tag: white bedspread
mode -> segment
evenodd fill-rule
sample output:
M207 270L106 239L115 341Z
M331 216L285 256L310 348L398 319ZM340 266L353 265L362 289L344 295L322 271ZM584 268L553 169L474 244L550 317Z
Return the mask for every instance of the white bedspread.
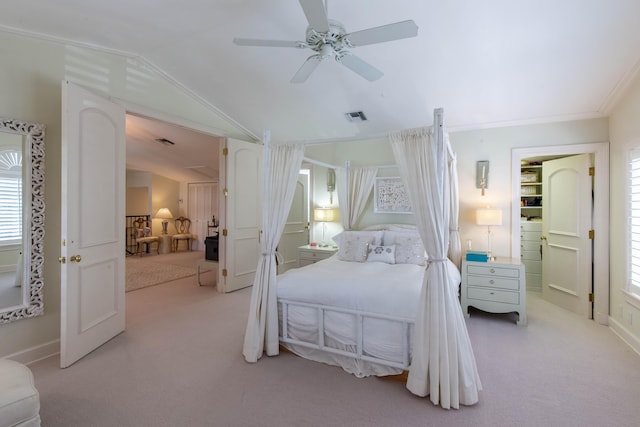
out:
M411 264L388 264L380 262L344 262L334 256L302 268L292 269L278 277L278 297L300 302L312 303L409 318L415 318L425 267Z
M378 262L344 262L335 256L317 263L288 271L278 277L278 299L336 307L404 319L409 319L412 323L416 316L425 267L411 264L389 264ZM402 326L399 322L378 319L366 319L364 325L364 354L395 362L402 362L404 352ZM291 345L286 346L303 357L339 366L358 376L396 374L401 370L324 353L320 351ZM325 344L338 349L353 351L356 341L356 321L352 315L334 312L326 315L323 326ZM288 337L312 343L317 340L318 315L311 307L288 307ZM450 267L457 286L460 276L456 267L451 262ZM409 354L411 344L409 339Z

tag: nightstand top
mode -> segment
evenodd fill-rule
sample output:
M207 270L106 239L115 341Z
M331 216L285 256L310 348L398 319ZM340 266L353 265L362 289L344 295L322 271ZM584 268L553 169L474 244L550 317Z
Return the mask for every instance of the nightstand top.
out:
M463 260L467 263L472 263L480 265L498 265L496 264L507 265L519 266L523 263L520 259L516 258L505 258L497 257L496 260L492 261L483 262L479 261L471 261Z
M334 252L338 250L338 246L330 246L332 245L325 247L315 246L311 246L307 244L307 245L300 246L298 249L309 250L311 250L323 252Z

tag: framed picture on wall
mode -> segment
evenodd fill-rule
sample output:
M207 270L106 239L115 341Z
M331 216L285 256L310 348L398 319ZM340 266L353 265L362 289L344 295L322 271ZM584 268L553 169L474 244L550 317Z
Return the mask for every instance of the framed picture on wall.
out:
M411 204L404 185L400 177L377 177L375 181L374 192L374 213L389 213L408 214L412 213Z

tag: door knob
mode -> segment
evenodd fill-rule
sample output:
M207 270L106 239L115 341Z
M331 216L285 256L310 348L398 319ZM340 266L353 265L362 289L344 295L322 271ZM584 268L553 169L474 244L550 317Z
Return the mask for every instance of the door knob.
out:
M69 258L70 262L78 262L78 264L81 260L81 255L74 255Z

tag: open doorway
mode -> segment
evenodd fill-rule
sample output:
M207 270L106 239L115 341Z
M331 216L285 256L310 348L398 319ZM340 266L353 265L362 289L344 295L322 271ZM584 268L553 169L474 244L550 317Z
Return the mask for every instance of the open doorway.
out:
M205 257L205 238L212 232L210 226L218 216L219 153L223 138L204 133L181 125L128 112L126 116L126 152L127 185L126 216L142 216L148 219L152 235L159 238L159 243L145 246L142 256L127 256L126 292L196 274L198 260ZM188 233L195 237L190 240L182 240L176 252L172 236L176 234L175 219L185 217L190 220ZM130 238L130 231L127 227L127 255L137 254L134 236ZM216 283L214 272L205 274L208 282ZM167 218L157 218L159 210L170 212ZM155 274L138 274L146 268ZM163 269L168 269L165 274L158 273Z
M546 156L554 156L558 157L592 153L594 157L595 172L594 181L594 195L593 225L595 232L595 236L593 244L594 256L593 272L594 290L595 295L593 317L598 324L607 324L609 311L609 168L609 143L593 143L591 144L583 144L521 148L512 150L512 213L511 222L512 228L511 257L516 258L521 258L520 224L520 185L521 161L526 158Z

